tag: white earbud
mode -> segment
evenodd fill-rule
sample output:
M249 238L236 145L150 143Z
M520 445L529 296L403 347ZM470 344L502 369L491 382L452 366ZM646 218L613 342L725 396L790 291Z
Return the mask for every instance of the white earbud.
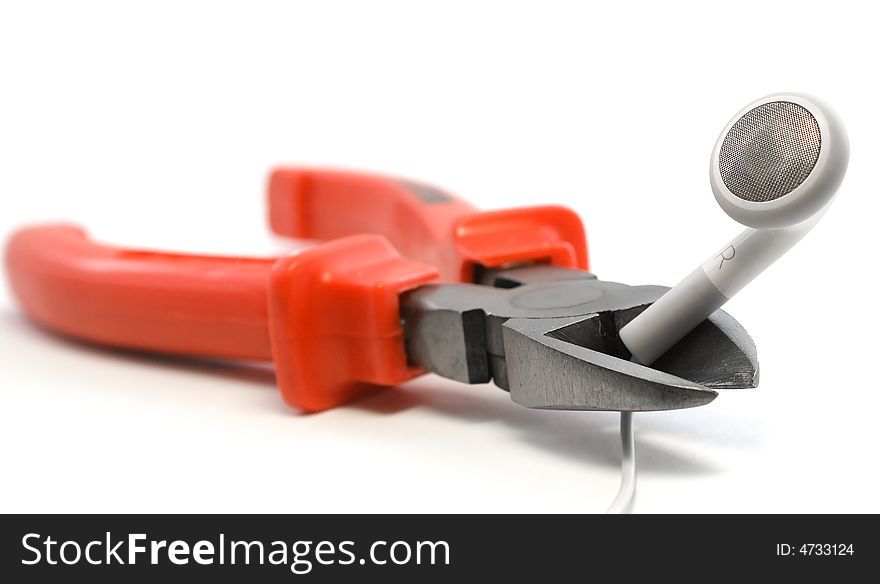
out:
M817 222L834 196L845 174L849 156L848 138L842 122L830 107L812 96L792 93L771 95L751 103L733 117L722 132L713 150L710 167L710 181L715 197L727 215L749 227L619 331L620 338L638 362L647 365L656 360L801 239Z

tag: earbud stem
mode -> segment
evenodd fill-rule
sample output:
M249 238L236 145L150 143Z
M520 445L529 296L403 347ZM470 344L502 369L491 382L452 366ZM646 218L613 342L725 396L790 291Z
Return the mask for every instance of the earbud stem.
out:
M786 252L809 232L823 214L824 210L803 222L787 228L757 230L749 227L619 331L620 338L638 362L647 365L651 364Z

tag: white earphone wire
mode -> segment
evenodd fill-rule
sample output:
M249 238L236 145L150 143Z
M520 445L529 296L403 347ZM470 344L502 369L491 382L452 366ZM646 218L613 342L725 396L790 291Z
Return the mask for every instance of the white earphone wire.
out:
M632 420L632 412L624 411L620 414L621 456L621 481L617 495L607 511L608 514L619 514L630 513L634 502L636 486L636 469L634 435Z

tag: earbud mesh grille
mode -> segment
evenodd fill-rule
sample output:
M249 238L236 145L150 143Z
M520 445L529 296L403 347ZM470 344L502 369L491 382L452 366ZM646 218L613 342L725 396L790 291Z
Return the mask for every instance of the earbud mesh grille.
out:
M780 198L798 187L812 171L818 159L821 147L821 134L817 121L807 109L795 103L780 101L767 103L756 107L745 114L733 125L724 139L719 152L719 170L723 182L732 193L743 200L754 202L766 202Z

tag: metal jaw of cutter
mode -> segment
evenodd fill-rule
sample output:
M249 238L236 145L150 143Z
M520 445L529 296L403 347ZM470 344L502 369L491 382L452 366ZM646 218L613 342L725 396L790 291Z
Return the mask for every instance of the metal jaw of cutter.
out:
M483 271L476 284L427 285L403 295L401 307L408 357L412 362L442 376L469 384L490 382L510 392L513 401L530 408L573 410L650 411L695 407L711 402L721 389L753 388L758 385L758 366L755 345L743 327L725 312L718 310L650 367L633 362L617 331L669 289L661 286L632 286L599 280L589 272L543 265L529 266Z

